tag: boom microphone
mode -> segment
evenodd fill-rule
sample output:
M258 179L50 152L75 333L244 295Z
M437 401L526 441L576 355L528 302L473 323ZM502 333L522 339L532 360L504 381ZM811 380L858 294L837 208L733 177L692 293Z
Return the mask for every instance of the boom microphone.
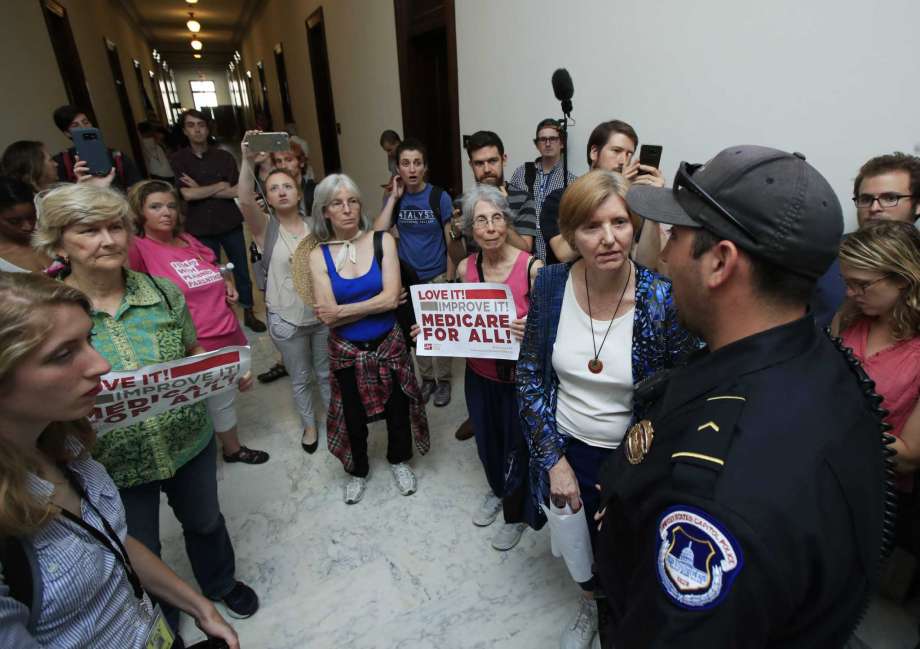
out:
M551 80L553 91L555 96L562 104L562 112L567 115L572 112L572 104L571 100L574 94L574 87L572 79L568 71L563 68L559 68L553 74Z

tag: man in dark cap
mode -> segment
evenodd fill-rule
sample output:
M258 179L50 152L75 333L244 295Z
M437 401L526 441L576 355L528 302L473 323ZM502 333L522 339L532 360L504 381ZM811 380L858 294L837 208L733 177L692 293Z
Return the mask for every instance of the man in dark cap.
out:
M673 225L672 236L661 256L668 262L681 321L709 345L686 366L636 388L635 423L602 473L602 512L598 557L599 572L609 599L608 638L617 649L660 647L841 647L849 639L867 603L887 538L885 456L881 419L868 381L854 360L817 328L806 306L816 281L835 258L843 227L841 207L830 185L802 156L758 146L737 146L724 150L704 165L680 164L672 189L634 185L626 196L629 208L644 218Z

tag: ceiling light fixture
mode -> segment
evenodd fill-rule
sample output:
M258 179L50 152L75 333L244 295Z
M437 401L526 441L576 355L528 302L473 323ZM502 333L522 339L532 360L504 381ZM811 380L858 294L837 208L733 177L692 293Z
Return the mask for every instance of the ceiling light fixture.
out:
M194 53L193 56L196 59L201 59L202 57L203 56L199 53Z
M185 1L189 4L197 4L198 0L187 0Z
M197 39L193 39L190 44L193 50L199 51L203 49L203 45L201 41Z
M194 19L194 14L190 11L190 20L187 21L187 26L190 32L194 33L198 33L201 29L201 24Z

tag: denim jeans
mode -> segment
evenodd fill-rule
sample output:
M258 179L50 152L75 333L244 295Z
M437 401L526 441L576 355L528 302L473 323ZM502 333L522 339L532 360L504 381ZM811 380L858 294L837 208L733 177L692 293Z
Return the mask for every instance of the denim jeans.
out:
M212 599L220 599L235 587L235 553L218 503L216 468L216 441L213 435L208 445L195 457L179 469L172 478L121 489L120 494L125 509L128 533L159 557L161 552L159 525L160 491L165 492L170 506L183 529L186 551L196 579L204 595ZM174 630L178 629L179 610L160 602L166 619Z
M219 261L221 256L220 252L222 247L226 254L228 260L234 265L233 273L241 307L246 308L252 308L253 304L252 286L249 271L247 251L242 226L233 230L217 235L196 237L212 250Z

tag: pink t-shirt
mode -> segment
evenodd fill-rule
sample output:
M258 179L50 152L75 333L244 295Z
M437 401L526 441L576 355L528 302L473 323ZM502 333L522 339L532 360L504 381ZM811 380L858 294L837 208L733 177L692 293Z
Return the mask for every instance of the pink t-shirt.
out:
M516 319L521 319L528 313L529 307L528 289L529 285L528 270L530 255L524 251L520 251L508 276L503 283L507 284L511 290L516 309ZM470 369L481 376L496 381L500 381L496 361L492 359L467 358L467 364ZM477 253L467 257L465 282L480 282L476 263Z
M844 345L851 348L866 372L876 385L875 391L883 397L882 407L890 412L885 421L892 425L891 434L900 436L907 421L920 398L920 336L901 341L868 357L865 355L870 322L867 318L860 318L841 334ZM898 481L899 489L908 490L912 482L912 478L905 478Z
M134 270L169 279L177 285L184 295L198 334L198 342L205 350L210 351L229 345L246 345L248 342L234 313L225 300L226 289L212 250L188 233L183 233L178 236L186 245L185 247L167 244L145 237L135 237L129 252L129 267Z

